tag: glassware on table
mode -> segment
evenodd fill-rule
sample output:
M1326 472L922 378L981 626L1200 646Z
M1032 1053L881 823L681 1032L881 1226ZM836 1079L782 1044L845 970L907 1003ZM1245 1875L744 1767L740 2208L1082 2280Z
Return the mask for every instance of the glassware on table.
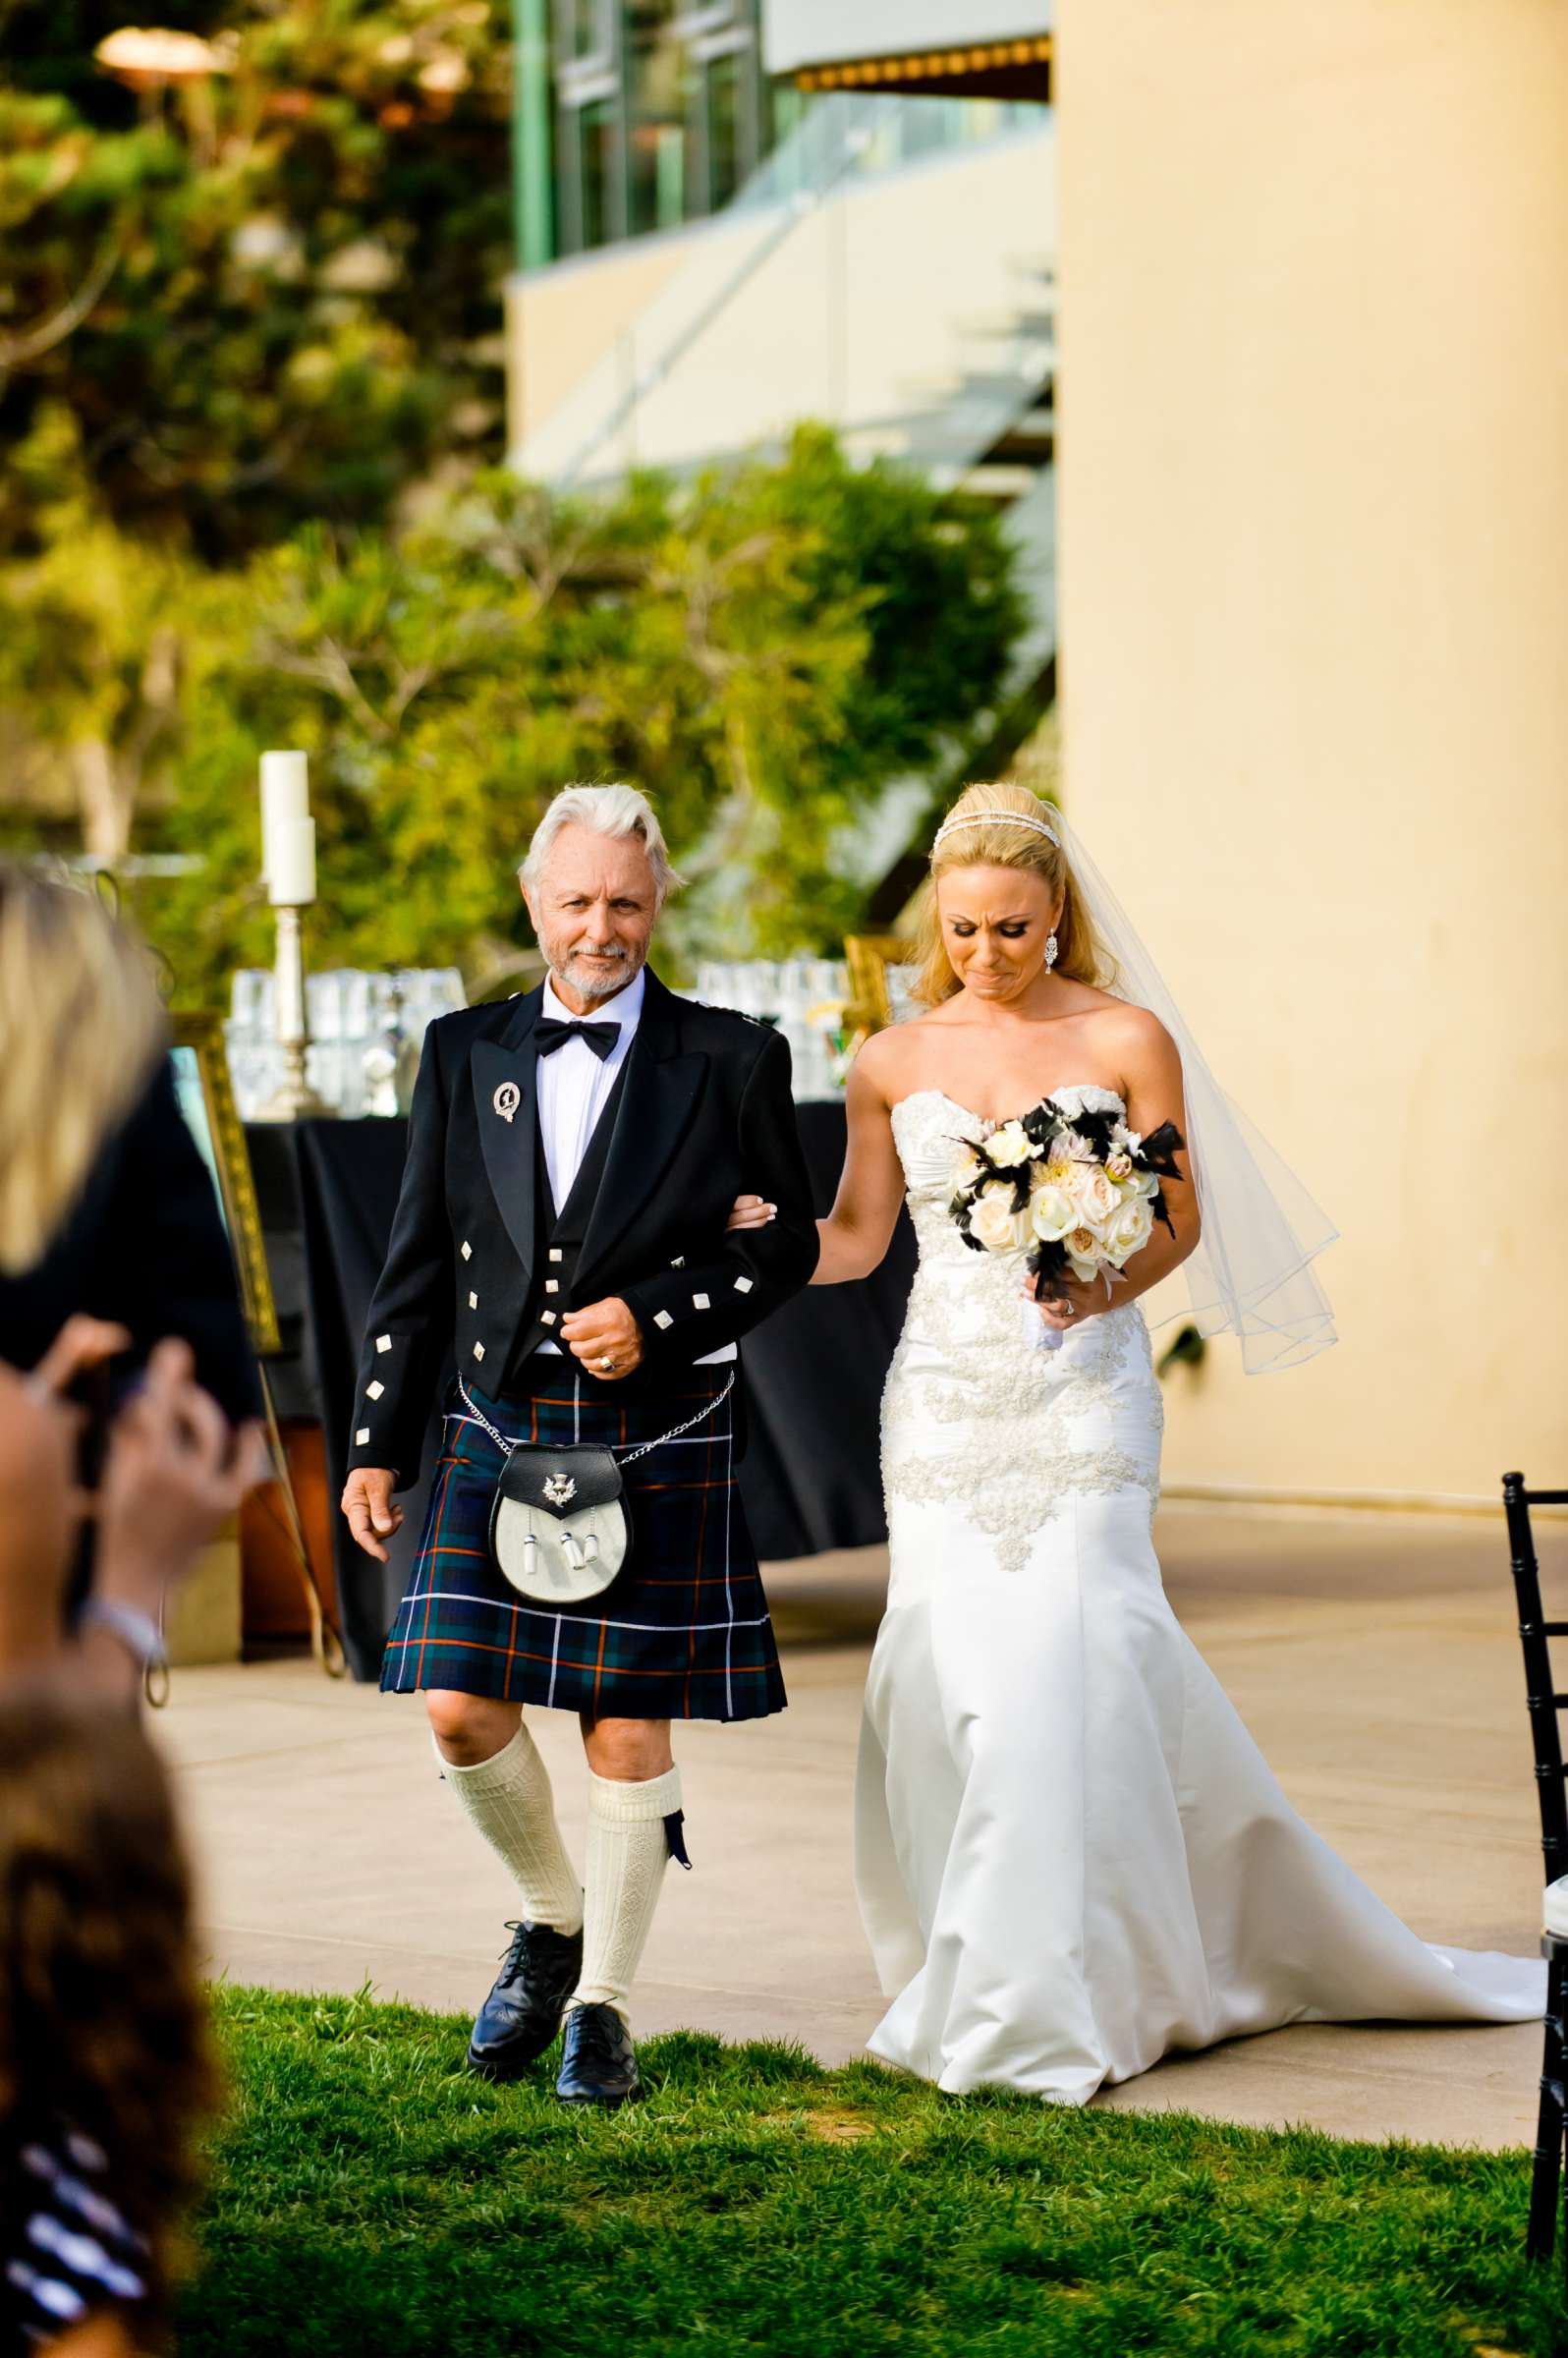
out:
M467 1003L460 970L453 968L379 973L355 969L323 970L307 978L310 1044L307 1055L309 1086L342 1115L391 1115L407 1110L425 1026L435 1016ZM275 989L271 970L238 970L231 982L231 1011L225 1025L225 1039L236 1104L242 1120L253 1120L282 1079L282 1055L275 1037Z

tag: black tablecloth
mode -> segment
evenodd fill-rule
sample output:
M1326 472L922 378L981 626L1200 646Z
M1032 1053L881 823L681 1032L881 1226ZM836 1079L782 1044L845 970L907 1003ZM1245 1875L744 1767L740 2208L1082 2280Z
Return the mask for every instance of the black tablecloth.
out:
M914 1238L902 1216L889 1255L871 1280L801 1293L745 1341L743 1355L750 1399L750 1442L739 1478L758 1555L773 1560L879 1542L885 1535L878 1466L878 1416L882 1385L904 1312L915 1260ZM391 1227L406 1147L406 1123L383 1119L247 1127L285 1350L271 1370L280 1414L318 1414L325 1430L330 1480L337 1490L347 1451L359 1346ZM358 1549L339 1517L336 1528L336 1567L345 1648L356 1677L372 1680L419 1537L439 1432L432 1418L419 1487L401 1496L406 1518L383 1567ZM842 1166L846 1119L838 1103L805 1103L797 1111L818 1211L828 1210Z

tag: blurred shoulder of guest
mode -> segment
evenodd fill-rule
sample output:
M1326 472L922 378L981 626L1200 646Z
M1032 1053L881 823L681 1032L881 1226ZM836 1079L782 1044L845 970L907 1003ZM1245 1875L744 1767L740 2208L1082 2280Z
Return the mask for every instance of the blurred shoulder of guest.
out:
M236 1422L255 1415L260 1397L231 1258L210 1177L181 1113L167 1051L166 1024L147 954L93 895L0 858L0 1356L21 1368L34 1366L70 1315L83 1311L130 1329L132 1362L141 1365L157 1339L172 1333L192 1344L199 1382Z

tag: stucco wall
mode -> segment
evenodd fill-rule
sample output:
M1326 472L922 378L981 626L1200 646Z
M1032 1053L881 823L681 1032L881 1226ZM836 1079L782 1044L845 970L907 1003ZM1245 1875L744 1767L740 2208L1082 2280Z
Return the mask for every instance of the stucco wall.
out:
M1074 815L1148 931L1224 1078L1335 1214L1344 1236L1323 1261L1343 1341L1305 1371L1248 1380L1223 1341L1198 1376L1171 1381L1167 1475L1175 1483L1487 1495L1505 1464L1568 1481L1568 1103L1562 1044L1568 998L1568 9L1555 0L1065 0L1057 13L1061 243L1060 533L1066 781Z
M508 445L514 452L566 402L581 381L614 350L627 325L688 264L696 245L708 242L726 253L741 251L745 232L724 226L628 241L583 257L511 277L506 288Z

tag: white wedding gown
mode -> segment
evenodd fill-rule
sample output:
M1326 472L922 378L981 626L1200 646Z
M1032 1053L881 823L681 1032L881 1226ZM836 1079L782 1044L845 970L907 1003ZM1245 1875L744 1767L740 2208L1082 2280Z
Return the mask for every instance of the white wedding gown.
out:
M1302 2020L1524 2021L1543 2011L1543 1967L1531 1960L1432 1948L1412 1934L1293 1812L1230 1703L1169 1610L1150 1538L1163 1415L1143 1312L1132 1304L1093 1318L1053 1353L1030 1343L1015 1265L966 1247L948 1216L956 1140L980 1138L986 1125L943 1094L922 1090L893 1110L921 1261L883 1406L891 1587L868 1677L857 1787L857 1890L889 2009L869 2044L876 2055L957 2093L992 2083L1073 2103L1149 2068L1162 2054ZM1057 1099L1120 1104L1104 1091L1082 1088Z

